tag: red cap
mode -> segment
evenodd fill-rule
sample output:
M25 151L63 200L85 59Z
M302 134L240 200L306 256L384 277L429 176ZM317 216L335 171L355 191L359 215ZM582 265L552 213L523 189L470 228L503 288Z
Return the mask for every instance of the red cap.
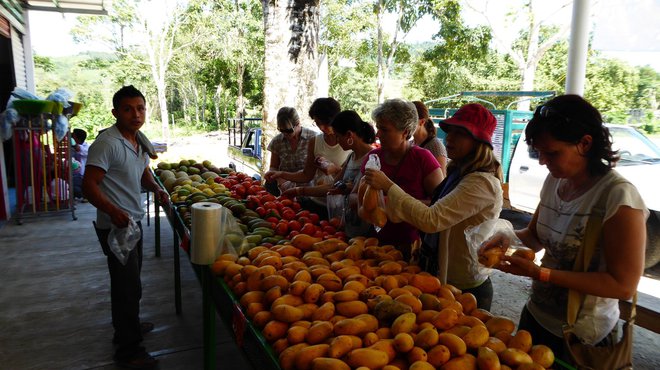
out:
M466 129L475 138L473 139L489 144L492 148L492 136L497 125L497 121L493 114L487 109L481 105L476 103L472 103L463 106L451 117L440 122L440 126L445 132L447 125L462 127Z

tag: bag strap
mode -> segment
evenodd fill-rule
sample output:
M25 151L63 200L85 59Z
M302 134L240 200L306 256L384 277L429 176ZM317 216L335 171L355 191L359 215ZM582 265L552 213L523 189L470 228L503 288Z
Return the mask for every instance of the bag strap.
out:
M574 262L573 271L580 272L587 272L600 238L606 210L607 197L614 186L627 182L625 179L617 179L603 190L593 208L586 224L583 242L579 248L576 258ZM580 309L585 299L585 294L569 288L568 296L567 313L567 324L571 327L575 324ZM632 305L629 321L634 321L636 314L636 310L637 292L633 297L633 307Z

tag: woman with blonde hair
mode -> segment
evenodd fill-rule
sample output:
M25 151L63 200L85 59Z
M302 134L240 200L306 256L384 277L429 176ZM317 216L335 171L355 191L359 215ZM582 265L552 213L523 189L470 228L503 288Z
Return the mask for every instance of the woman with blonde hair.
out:
M469 104L460 108L452 117L441 122L440 127L447 133L446 144L448 156L451 160L447 170L447 177L435 190L430 207L407 194L381 171L367 170L364 177L368 184L385 192L387 196L386 209L388 220L407 222L426 233L423 239L420 263L424 270L437 276L444 283L449 283L466 292L474 294L477 299L478 308L489 309L492 301L493 291L490 279L475 272L478 262L470 251L464 235L466 228L480 224L485 221L498 218L503 204L501 167L493 152L492 137L496 124L496 119L487 109L478 104Z

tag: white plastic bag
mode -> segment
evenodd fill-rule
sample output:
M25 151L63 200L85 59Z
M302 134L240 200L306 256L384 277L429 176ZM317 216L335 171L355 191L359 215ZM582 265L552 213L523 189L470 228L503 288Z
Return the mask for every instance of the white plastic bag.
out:
M487 267L479 263L479 257L478 252L483 243L489 240L498 233L503 234L511 245L522 245L522 242L516 236L512 225L510 221L503 219L490 219L478 225L466 228L464 232L471 257L474 262L470 268L472 276L485 278L492 273L492 268ZM509 243L501 247L509 247Z
M364 176L360 180L358 191L358 214L360 218L374 225L377 232L387 223L387 217L385 207L384 196L382 190L375 190L370 188L364 181ZM367 162L365 165L365 169L371 169L380 170L381 167L379 157L375 154L370 154Z
M108 237L108 243L112 252L123 265L126 265L130 252L134 249L141 237L141 230L137 223L129 216L129 225L125 228L118 228L112 225Z

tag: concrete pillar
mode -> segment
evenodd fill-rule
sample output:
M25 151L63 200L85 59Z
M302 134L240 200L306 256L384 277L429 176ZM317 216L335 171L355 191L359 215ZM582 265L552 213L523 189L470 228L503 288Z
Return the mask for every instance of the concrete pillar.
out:
M572 94L583 95L588 50L590 17L590 4L591 0L574 0L573 5L568 59L566 84L565 88L567 94Z

